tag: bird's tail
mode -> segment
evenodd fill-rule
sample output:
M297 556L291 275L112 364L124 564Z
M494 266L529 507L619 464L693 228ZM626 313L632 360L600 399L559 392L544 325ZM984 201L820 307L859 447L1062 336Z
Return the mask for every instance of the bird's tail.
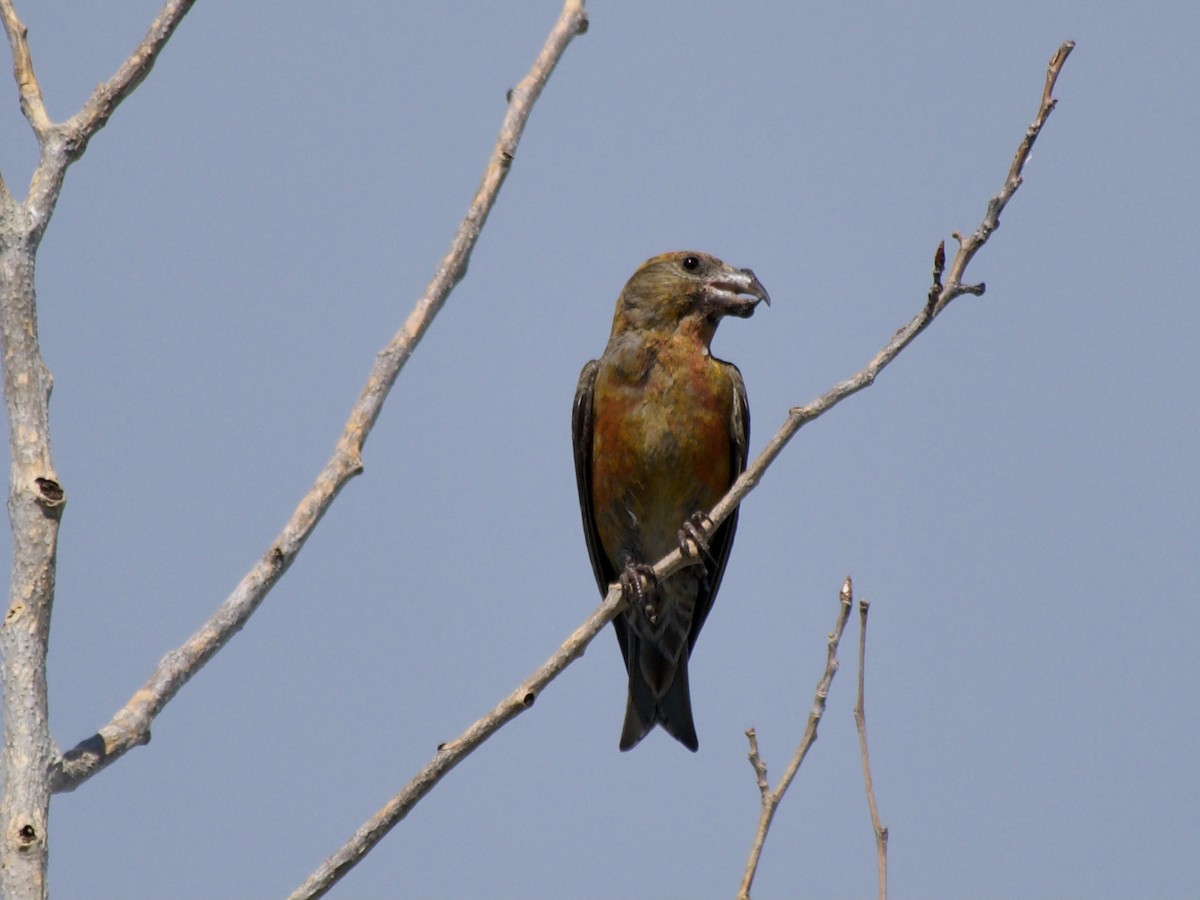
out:
M656 724L660 724L673 737L694 753L698 749L698 740L692 714L687 666L688 654L683 652L674 668L673 677L661 697L657 696L639 664L641 639L631 633L629 653L629 687L626 712L619 746L622 751L632 749Z

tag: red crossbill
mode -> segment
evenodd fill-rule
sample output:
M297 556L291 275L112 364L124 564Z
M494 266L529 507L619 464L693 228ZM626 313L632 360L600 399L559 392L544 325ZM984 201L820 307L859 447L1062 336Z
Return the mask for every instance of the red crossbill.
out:
M697 527L745 468L750 424L745 388L737 367L710 355L710 343L722 316L750 317L759 301L770 301L766 291L750 269L736 269L705 253L685 251L655 256L638 268L618 297L610 338L602 356L583 367L574 402L573 435L578 490L588 551L601 595L618 579L630 602L613 622L630 682L620 750L632 749L657 723L693 752L698 748L688 685L688 661L721 582L737 526L736 509L704 543ZM697 562L658 583L648 568L677 546Z

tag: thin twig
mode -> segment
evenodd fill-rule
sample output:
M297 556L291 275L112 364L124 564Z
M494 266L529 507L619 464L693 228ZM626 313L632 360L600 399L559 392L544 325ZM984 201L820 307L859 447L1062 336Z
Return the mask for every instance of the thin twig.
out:
M41 143L52 126L45 108L39 84L35 74L27 39L27 28L19 19L11 0L0 0L0 14L12 50L14 78L18 87L21 110Z
M887 900L887 855L888 829L880 822L869 759L867 733L865 717L865 671L866 637L869 608L869 601L864 599L859 602L860 622L860 633L858 653L858 676L857 699L854 711L854 717L858 733L865 788L876 844L877 856L878 900Z
M739 900L749 900L752 885L772 820L785 793L795 777L809 750L817 738L817 729L825 709L830 686L839 666L836 656L837 650L852 607L852 579L847 575L839 593L839 609L835 629L827 637L827 658L824 672L817 685L813 704L803 736L777 787L771 791L768 786L766 764L759 755L756 734L753 728L746 732L749 743L749 760L755 771L760 794L760 817L737 896Z
M53 784L56 792L71 790L134 747L148 742L153 719L199 669L239 631L291 564L341 489L362 470L361 450L401 369L451 292L464 275L472 251L513 160L530 111L571 39L586 30L587 20L583 0L568 0L527 76L510 92L509 107L480 185L445 257L401 329L378 356L332 455L272 545L203 626L182 645L165 656L147 682L104 727L63 755Z
M1065 41L1049 61L1042 97L1037 114L1020 143L1001 191L990 199L983 221L975 231L965 238L955 231L952 235L960 245L952 265L946 285L932 313L934 317L952 300L965 293L983 295L985 284L963 284L961 280L970 261L1000 224L999 215L1023 182L1023 171L1035 142L1049 116L1058 103L1052 93L1063 65L1075 46L1074 41Z

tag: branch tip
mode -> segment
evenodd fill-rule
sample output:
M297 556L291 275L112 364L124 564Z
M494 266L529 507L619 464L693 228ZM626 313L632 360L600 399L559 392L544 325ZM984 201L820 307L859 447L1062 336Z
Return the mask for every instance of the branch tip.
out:
M1043 106L1051 110L1056 103L1052 96L1057 79L1067 58L1074 49L1076 45L1073 40L1066 40L1057 50L1049 62L1042 101Z

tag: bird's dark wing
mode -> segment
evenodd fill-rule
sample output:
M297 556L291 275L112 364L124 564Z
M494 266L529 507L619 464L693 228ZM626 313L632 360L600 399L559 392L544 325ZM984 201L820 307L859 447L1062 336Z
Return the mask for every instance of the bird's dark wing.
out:
M707 576L696 602L689 638L689 655L693 648L720 586L736 532L739 510L735 509L715 531L709 543L711 559L707 564ZM740 371L731 363L721 361L733 382L734 390L734 401L730 425L731 483L746 469L750 430L750 418L746 391Z
M599 368L599 360L592 360L585 365L581 373L574 399L572 421L572 434L577 484L583 527L589 556L601 595L605 595L610 584L617 579L617 573L609 561L602 547L595 520L592 499L593 399L596 378Z
M592 499L593 398L596 379L599 368L599 360L592 360L585 365L581 373L573 405L572 433L577 484L582 521L588 552L600 594L606 596L610 584L617 580L618 573L604 551L597 529ZM623 660L628 671L630 665L628 627L623 618L619 616L613 621Z

